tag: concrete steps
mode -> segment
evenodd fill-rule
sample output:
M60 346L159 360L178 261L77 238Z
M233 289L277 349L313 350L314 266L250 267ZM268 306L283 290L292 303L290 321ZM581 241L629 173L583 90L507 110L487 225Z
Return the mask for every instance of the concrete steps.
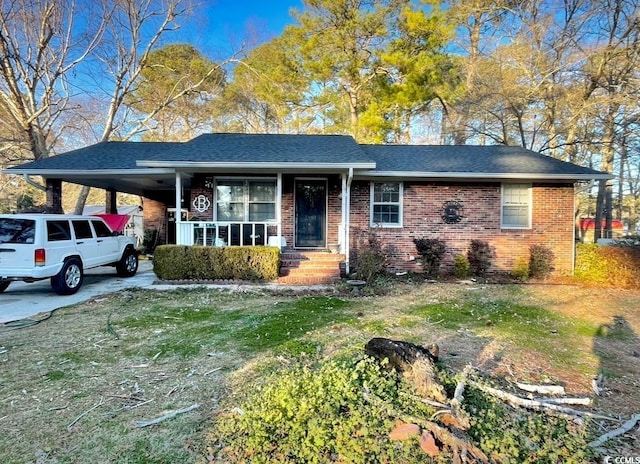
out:
M280 257L281 263L280 276L276 282L289 285L312 285L333 284L340 281L341 271L341 265L344 261L344 255L320 251L285 250Z

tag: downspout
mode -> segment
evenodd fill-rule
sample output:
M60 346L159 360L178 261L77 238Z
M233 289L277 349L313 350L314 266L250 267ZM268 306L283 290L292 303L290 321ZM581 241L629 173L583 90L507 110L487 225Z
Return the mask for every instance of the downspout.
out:
M346 184L345 215L345 223L344 232L345 248L344 246L345 254L345 271L347 275L350 273L350 257L349 259L350 251L350 191L351 185L353 178L353 168L349 168L348 173Z
M24 180L30 185L35 188L45 192L47 191L46 187L30 179L29 175L25 173L23 176Z

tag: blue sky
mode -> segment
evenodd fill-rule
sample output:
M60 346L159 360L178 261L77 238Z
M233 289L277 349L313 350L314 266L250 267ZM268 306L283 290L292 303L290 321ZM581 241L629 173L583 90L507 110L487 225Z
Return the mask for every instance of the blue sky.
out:
M248 41L251 47L279 35L285 26L294 22L289 13L291 8L302 9L302 0L204 0L191 19L177 35L180 41L187 41L204 50L237 50L243 43Z

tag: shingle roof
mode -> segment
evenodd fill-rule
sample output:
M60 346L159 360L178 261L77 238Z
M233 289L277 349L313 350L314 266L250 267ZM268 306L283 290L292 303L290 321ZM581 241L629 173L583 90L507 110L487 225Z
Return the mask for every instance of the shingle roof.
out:
M376 172L437 173L511 174L560 175L591 175L597 172L591 169L562 161L521 147L507 146L480 146L458 145L451 146L425 145L361 145L362 149L376 161Z
M375 162L375 169L361 170L360 175L388 174L409 176L414 175L444 174L440 177L461 177L466 173L477 177L483 175L493 177L510 174L525 174L542 178L552 176L570 179L599 178L606 174L549 157L520 147L498 146L486 146L384 145L358 145L351 136L325 135L235 134L204 134L188 142L104 142L9 169L5 172L37 174L41 172L62 171L87 173L96 170L140 170L139 162L193 163L232 163L270 163L286 167L287 163L337 165L344 165Z
M303 163L350 163L371 162L370 158L363 152L353 138L349 136L329 135L250 134L203 134L187 142L149 158L137 157L140 159L171 161L213 162L234 162L243 163L255 162L286 163L290 162Z

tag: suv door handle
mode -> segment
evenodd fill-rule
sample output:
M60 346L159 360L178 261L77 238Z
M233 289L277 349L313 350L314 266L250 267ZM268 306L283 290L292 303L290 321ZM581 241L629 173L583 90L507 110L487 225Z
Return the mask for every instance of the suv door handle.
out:
M104 241L100 239L99 239L98 238L97 243L100 243Z
M79 241L75 243L77 243L77 245L85 244L84 243L83 241Z

